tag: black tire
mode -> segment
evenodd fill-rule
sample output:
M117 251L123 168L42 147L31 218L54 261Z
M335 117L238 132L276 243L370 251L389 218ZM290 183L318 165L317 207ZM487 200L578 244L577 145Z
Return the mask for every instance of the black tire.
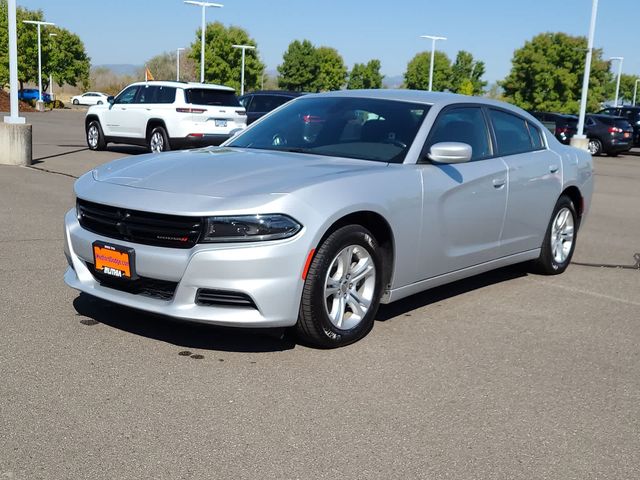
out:
M367 229L359 225L349 225L338 229L329 235L316 252L308 271L304 286L296 329L299 339L315 346L326 348L340 347L354 342L366 336L372 328L379 305L383 286L383 260L376 240ZM328 310L328 302L338 301L343 292L351 288L348 277L342 281L344 290L338 289L337 295L329 300L325 293L325 284L328 279L332 265L337 261L338 254L351 246L364 249L373 263L375 269L368 288L373 288L373 294L365 314L353 327L346 329L338 328L331 320ZM353 308L347 303L342 303L352 311L344 316L346 322L356 317ZM368 280L361 280L354 286L356 290L360 284L364 290L364 283ZM350 258L349 264L358 255L355 250ZM347 297L348 293L344 293L345 298L344 302L348 302ZM364 256L365 251L357 250Z
M573 202L568 196L562 195L558 200L551 216L546 232L539 257L534 263L534 270L538 273L546 275L554 275L563 273L570 263L574 252L576 243L579 221ZM553 226L560 213L565 209L569 211L573 225L572 243L565 259L561 261L554 257L553 246Z
M157 153L171 150L167 133L163 127L157 126L152 129L148 137L147 144L149 150L153 153Z
M79 101L76 99L73 100L73 105L79 105Z
M602 154L603 152L603 148L602 143L599 139L595 138L589 138L588 148L590 152L593 156L598 156Z
M91 120L87 126L86 131L86 139L89 149L97 151L101 151L106 149L107 143L101 127L100 122L96 120Z

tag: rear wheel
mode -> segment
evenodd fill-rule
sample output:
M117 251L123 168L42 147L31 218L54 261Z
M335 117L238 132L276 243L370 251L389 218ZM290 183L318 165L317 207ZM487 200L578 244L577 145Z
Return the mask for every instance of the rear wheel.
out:
M74 99L72 103L75 105L79 105L79 103L78 99Z
M169 151L170 147L167 134L163 127L154 127L149 136L148 145L149 150L154 153L159 153L165 151Z
M540 256L535 263L536 269L539 273L550 275L560 274L565 271L569 264L574 253L577 230L578 220L576 211L572 201L568 196L562 195L557 202L550 220L543 243Z
M601 155L602 151L602 144L599 139L592 138L594 139L589 139L588 148L590 153L595 156L600 155Z
M92 120L88 125L86 131L86 138L88 146L91 150L105 150L107 144L100 123L96 120Z
M383 272L381 255L376 241L368 230L359 225L349 225L336 230L325 240L316 253L311 263L304 287L296 330L300 338L314 345L327 348L343 346L361 339L371 330L381 297Z

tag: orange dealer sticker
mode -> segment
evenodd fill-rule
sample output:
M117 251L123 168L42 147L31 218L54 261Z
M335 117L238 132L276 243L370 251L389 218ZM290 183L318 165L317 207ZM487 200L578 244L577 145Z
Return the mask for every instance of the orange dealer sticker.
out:
M93 243L94 264L96 271L115 278L130 279L134 278L133 271L133 249L119 247L98 242Z

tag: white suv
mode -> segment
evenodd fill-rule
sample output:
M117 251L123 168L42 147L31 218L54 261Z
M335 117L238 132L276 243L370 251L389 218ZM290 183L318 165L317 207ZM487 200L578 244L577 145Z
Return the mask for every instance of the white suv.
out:
M232 88L218 85L169 81L151 81L131 84L124 89L115 97L109 97L109 104L89 107L85 120L86 141L91 150L104 150L109 142L130 144L147 146L152 152L219 144L246 127L246 112L239 102Z

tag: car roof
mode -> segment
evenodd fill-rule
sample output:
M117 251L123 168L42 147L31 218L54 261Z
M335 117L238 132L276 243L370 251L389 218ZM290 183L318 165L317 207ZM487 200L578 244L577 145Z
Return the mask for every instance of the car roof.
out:
M535 118L531 114L520 108L505 102L479 97L442 92L431 92L419 90L397 89L370 89L368 90L342 90L316 94L310 94L310 96L335 97L353 97L379 99L421 103L436 106L443 107L450 104L457 104L472 103L501 108L531 118Z
M132 83L130 86L148 85L165 86L175 87L182 88L200 88L216 90L223 90L228 91L235 92L234 88L226 86L214 84L209 84L193 82L164 81L157 81L144 81Z
M285 91L283 90L257 90L259 91L248 92L243 96L252 95L278 95L292 97L298 97L307 94L306 92Z

